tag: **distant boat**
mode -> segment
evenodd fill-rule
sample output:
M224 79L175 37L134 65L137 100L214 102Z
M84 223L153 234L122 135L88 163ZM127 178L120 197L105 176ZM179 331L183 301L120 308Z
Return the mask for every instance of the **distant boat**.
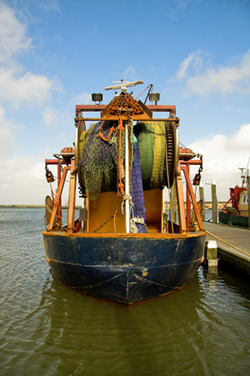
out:
M243 227L249 227L248 200L248 194L246 186L247 180L247 168L245 169L241 168L242 173L241 176L242 180L242 184L240 188L237 184L234 188L229 188L230 192L230 198L220 211L219 214L219 222L225 224L238 226ZM243 172L244 169L246 171L245 176ZM231 206L227 205L231 202Z
M138 81L116 85L105 89L121 89L121 93L115 96L108 105L101 105L102 94L92 94L95 105L76 105L75 138L74 148L65 148L51 159L45 161L47 181L52 185L54 178L48 166L53 165L57 166L58 176L58 184L56 193L46 197L46 211L45 218L47 229L43 233L47 260L55 277L64 284L83 293L105 300L129 305L159 297L180 289L191 281L204 257L204 244L206 235L189 176L189 165L197 165L199 170L194 183L199 184L202 167L202 158L191 151L183 148L179 156L179 140L178 136L179 120L176 116L176 106L158 105L159 93L153 93L150 84L145 103L135 99L126 89L144 82ZM67 225L62 225L61 203L62 193L68 170L70 174ZM75 201L77 176L79 184L80 195L83 199L83 206L80 210L79 219L75 220ZM163 193L164 186L168 188L170 211L165 213ZM169 117L153 118L153 112L169 112ZM84 116L86 112L100 112L100 118ZM86 121L96 122L86 130ZM147 97L156 104L146 105ZM184 196L186 201L186 212L184 204ZM183 182L185 189L185 195L183 191Z

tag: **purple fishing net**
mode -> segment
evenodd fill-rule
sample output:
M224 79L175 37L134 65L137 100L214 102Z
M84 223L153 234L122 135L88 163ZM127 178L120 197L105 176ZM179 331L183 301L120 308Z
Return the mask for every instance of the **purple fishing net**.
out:
M145 215L144 198L143 189L142 176L141 172L139 155L138 140L138 134L136 129L134 127L134 133L136 140L137 141L133 143L133 158L131 178L132 189L131 194L132 194L133 210L133 214L135 218L143 218L145 222ZM146 231L146 226L142 224L138 223L136 223L137 228L139 233L145 233Z

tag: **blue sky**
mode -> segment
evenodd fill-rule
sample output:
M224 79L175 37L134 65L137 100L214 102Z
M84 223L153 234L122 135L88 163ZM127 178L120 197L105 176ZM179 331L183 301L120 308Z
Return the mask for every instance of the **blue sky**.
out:
M180 140L185 146L192 147L194 151L204 155L203 182L206 200L211 200L210 187L204 183L216 179L218 200L227 200L230 187L240 183L240 173L237 167L245 167L250 155L250 0L46 0L0 0L1 9L0 92L1 159L0 204L44 204L44 198L50 191L44 177L44 159L49 158L66 146L73 146L75 104L91 103L91 92L102 92L104 96L103 103L108 103L112 98L112 91L105 92L104 88L119 80L144 80L144 85L136 86L133 91L136 97L151 82L154 86L154 90L161 93L160 104L175 104L180 121Z

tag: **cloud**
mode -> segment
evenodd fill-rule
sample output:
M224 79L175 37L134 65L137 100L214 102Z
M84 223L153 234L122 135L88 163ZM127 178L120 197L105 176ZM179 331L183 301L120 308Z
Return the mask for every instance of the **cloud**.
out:
M138 76L136 72L136 68L133 66L128 66L124 73L123 74L123 78L126 79L132 80L136 80Z
M2 67L0 70L0 75L1 89L3 94L1 96L3 102L8 102L12 104L12 106L17 107L24 103L28 105L40 105L50 99L51 91L55 86L54 81L42 75L36 75L30 72L22 73L20 69L14 68L11 69Z
M173 7L169 9L169 13L172 19L176 21L177 20L180 18L185 16L184 12L183 12L186 8L190 1L191 0L176 0L171 4L172 6Z
M240 176L239 167L246 167L250 153L250 124L245 124L240 127L237 133L229 137L219 134L209 139L201 139L188 146L195 152L202 154L204 161L204 169L202 175L202 179L203 185L206 191L206 195L205 199L209 201L211 198L210 188L204 184L207 182L211 182L212 178L216 180L217 186L217 196L219 200L227 200L229 197L229 188L241 183Z
M38 75L31 72L27 71L19 64L17 59L20 53L27 53L30 48L32 40L26 34L26 26L19 21L15 16L14 11L4 3L1 3L0 21L1 39L1 47L0 56L2 67L1 65L0 71L1 99L2 103L9 102L13 108L25 104L30 106L39 105L49 100L51 95L52 90L61 90L56 78L51 79L43 75Z
M59 5L57 0L49 0L41 2L39 0L38 5L39 8L44 10L48 12L51 11L59 11Z
M70 120L68 114L63 113L55 109L51 108L45 108L42 114L43 116L43 122L44 122L46 126L51 127L60 125L66 122L70 122Z
M5 3L1 2L0 5L0 27L1 33L0 56L0 62L3 64L10 63L11 59L21 52L27 52L31 45L31 38L26 36L26 26L19 21L15 16L13 10L6 5Z
M0 156L1 158L7 155L17 148L16 137L16 132L26 128L24 124L17 124L10 120L6 118L5 117L5 113L4 109L0 104L0 140L1 138Z
M43 204L43 197L50 193L46 185L44 164L45 163L33 157L20 157L16 156L8 160L3 160L1 164L0 179L1 204Z
M187 76L191 69L192 69L196 74L198 69L201 69L202 65L202 52L199 50L195 52L189 54L187 58L186 57L180 65L179 69L176 74L176 78L179 82L180 81L184 80Z
M14 204L21 205L21 204L28 205L43 205L46 196L51 194L50 185L47 183L45 175L45 168L44 159L48 154L48 149L44 149L36 156L20 157L22 156L15 156L7 160L6 159L1 162L0 177L0 203L3 205L10 205ZM66 183L62 197L63 204L68 199L69 185L67 184ZM50 169L56 179L57 176L57 167L56 165L50 166ZM57 179L53 185L54 194L57 184ZM69 174L66 180L68 184L69 178ZM80 204L80 200L76 201Z
M77 104L88 104L92 103L92 101L91 94L87 93L88 92L84 92L78 95L73 98L73 102Z
M204 63L204 58L208 55L201 51L196 51L191 53L182 61L176 74L170 81L177 81L183 84L183 90L185 95L188 96L195 94L207 97L211 96L213 94L218 93L224 95L232 93L239 93L242 95L246 95L250 93L250 50L248 50L241 58L238 65L212 67L208 67L206 63Z

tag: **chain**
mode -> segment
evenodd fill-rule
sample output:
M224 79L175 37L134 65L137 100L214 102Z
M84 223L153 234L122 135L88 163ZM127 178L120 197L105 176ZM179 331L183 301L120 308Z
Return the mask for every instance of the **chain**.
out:
M112 218L113 218L121 211L123 217L124 213L124 212L123 208L125 204L125 200L129 200L132 210L132 215L134 218L133 212L133 208L132 197L129 195L124 195L123 198L123 200L120 208L115 211L113 215L109 218L100 226L95 230L92 232L95 233L105 226L108 222L109 223Z
M120 210L121 212L122 208L119 208L119 210L118 208L110 218L105 221L107 222L105 222L95 230L92 232L95 233L101 229L103 227L109 222L110 222L111 219L115 217L115 215L117 215Z

